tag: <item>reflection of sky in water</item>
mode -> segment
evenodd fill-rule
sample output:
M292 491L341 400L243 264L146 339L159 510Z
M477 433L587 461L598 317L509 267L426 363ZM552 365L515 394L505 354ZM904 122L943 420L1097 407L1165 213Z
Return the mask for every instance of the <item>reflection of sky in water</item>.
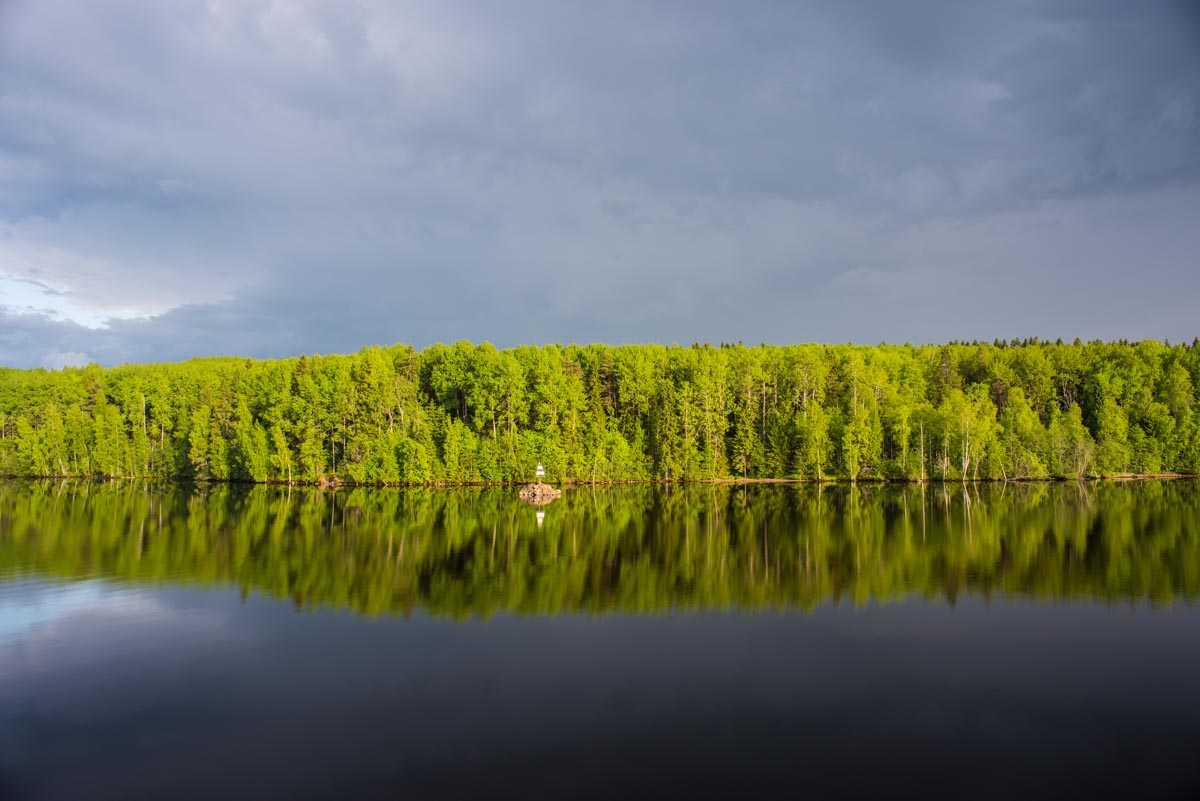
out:
M794 788L800 776L815 793L846 786L868 798L916 774L968 797L980 771L1005 769L1003 787L1014 795L1079 788L1068 777L1100 775L1104 754L1123 753L1156 771L1116 776L1117 789L1132 790L1145 778L1156 789L1177 790L1200 729L1200 698L1193 667L1199 658L1194 609L1181 605L1166 613L1142 606L963 600L954 606L917 600L879 606L824 605L808 614L724 614L496 616L458 621L424 615L371 617L328 608L306 608L241 590L86 581L70 584L28 579L0 585L0 797L73 799L85 785L91 798L214 797L477 797L498 786L530 788L529 796L580 796L574 788L607 788L613 796L702 797L706 788L733 798L748 780L761 790Z
M94 579L66 582L21 579L0 582L0 647L33 640L58 641L69 638L58 630L75 631L81 627L98 632L119 624L141 624L143 628L164 623L177 630L184 625L211 624L225 616L197 609L173 608L172 597L178 592L168 587L138 587Z
M609 797L739 797L750 785L760 794L890 796L914 776L957 797L978 797L981 778L1001 796L1164 795L1200 782L1194 743L1200 741L1200 642L1191 567L1197 560L1190 489L1174 486L1098 490L1095 503L1081 504L1074 488L984 489L965 530L957 499L910 534L897 526L914 494L823 492L821 508L806 518L787 504L813 500L807 491L688 494L645 508L633 492L598 507L585 495L534 511L502 494L368 494L327 507L327 495L309 495L310 508L265 490L167 505L162 521L141 494L108 487L23 505L26 529L46 532L42 538L12 538L0 556L0 799L124 798L478 797L507 786L523 797L581 797L591 787ZM685 611L669 604L679 596L700 606L722 603L728 588L737 600L811 598L802 611L752 607L754 614ZM699 525L712 500L725 500L715 533ZM1108 577L1114 568L1140 571L1134 590ZM267 524L281 508L293 510L280 537ZM830 592L851 579L862 580L862 594ZM719 593L687 595L704 580ZM844 513L856 526L832 526Z
M48 583L25 580L18 580L0 584L0 643L27 635L36 627L54 623L62 618L81 611L93 609L113 601L114 590L103 581L93 580L71 583Z

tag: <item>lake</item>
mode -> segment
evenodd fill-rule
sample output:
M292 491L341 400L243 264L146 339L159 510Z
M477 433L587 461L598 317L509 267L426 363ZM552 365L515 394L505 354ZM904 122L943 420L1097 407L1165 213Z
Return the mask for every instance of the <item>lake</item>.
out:
M515 489L317 491L298 488L8 481L0 484L0 796L6 799L636 797L883 797L912 794L948 797L1198 797L1200 775L1200 488L1192 481L899 486L804 486L572 487L542 511L518 501Z

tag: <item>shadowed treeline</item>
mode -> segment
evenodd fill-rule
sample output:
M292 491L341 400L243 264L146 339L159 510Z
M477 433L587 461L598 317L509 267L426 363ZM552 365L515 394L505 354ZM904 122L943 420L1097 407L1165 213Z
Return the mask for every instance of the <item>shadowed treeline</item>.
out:
M904 486L725 486L575 488L548 509L539 527L533 510L502 489L320 491L300 488L205 485L195 489L139 483L0 482L0 575L29 573L65 578L101 577L129 582L228 586L293 599L298 606L326 605L368 613L407 613L418 609L440 615L724 609L809 608L828 601L884 601L912 595L950 601L967 592L992 596L1166 603L1195 598L1200 590L1200 489L1191 481L1153 482Z

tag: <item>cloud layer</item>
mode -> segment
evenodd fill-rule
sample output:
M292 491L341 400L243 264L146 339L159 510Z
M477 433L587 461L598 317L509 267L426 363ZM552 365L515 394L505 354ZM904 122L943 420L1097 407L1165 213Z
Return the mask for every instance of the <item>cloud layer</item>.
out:
M1193 337L1200 282L1200 15L1187 3L866 4L568 3L523 4L196 2L173 3L18 1L0 5L0 364L59 366L92 359L107 363L219 353L270 355L353 349L372 342L486 339L498 342L607 340L929 340L1018 336Z

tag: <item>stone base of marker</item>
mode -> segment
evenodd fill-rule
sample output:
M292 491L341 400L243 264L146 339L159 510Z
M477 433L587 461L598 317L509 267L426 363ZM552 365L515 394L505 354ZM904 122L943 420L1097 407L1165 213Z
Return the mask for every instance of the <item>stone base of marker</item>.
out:
M541 482L525 485L519 492L519 497L523 500L534 505L546 505L550 503L561 496L561 491L550 485Z

